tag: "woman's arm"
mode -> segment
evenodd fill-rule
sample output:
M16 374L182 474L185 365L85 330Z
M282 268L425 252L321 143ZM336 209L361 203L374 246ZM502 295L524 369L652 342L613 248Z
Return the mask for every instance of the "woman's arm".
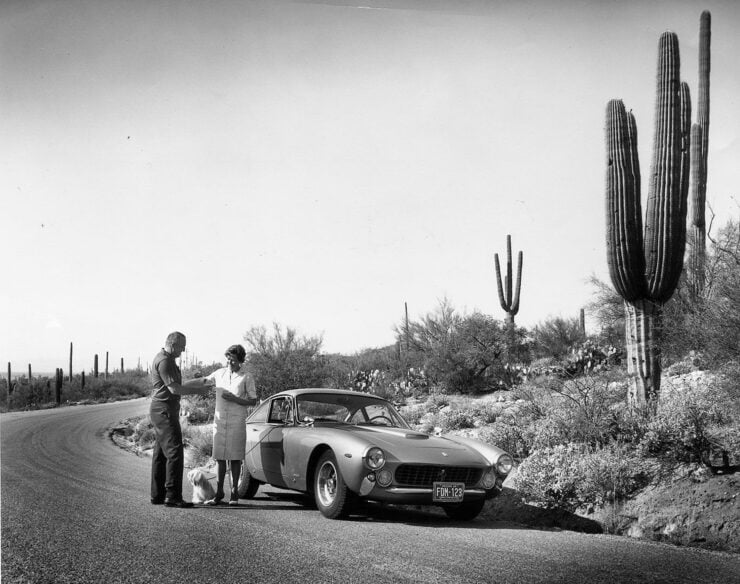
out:
M224 400L231 402L236 403L240 405L245 406L255 405L257 402L256 398L243 398L236 395L228 391L224 391L222 396Z

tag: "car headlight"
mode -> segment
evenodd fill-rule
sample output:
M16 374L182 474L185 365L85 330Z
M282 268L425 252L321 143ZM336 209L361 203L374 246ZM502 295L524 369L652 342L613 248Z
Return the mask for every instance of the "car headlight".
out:
M384 466L386 460L383 450L377 447L371 447L366 453L364 458L366 466L372 470L378 470Z
M507 476L510 472L513 466L513 461L512 457L508 454L504 452L498 459L496 463L496 468L499 474L503 476Z
M487 490L491 489L495 486L497 477L495 469L491 466L484 474L482 478L482 483L483 487Z

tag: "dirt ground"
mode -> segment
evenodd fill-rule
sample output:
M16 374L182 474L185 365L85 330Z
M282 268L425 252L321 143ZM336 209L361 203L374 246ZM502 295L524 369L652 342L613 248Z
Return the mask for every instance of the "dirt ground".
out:
M707 472L689 473L689 469L685 467L675 470L658 485L647 488L634 498L619 506L580 512L576 514L544 509L522 502L518 492L506 485L511 482L511 478L506 481L502 494L487 505L483 513L484 518L522 524L535 529L560 529L594 533L609 533L642 539L661 541L678 545L740 553L740 473L712 474Z

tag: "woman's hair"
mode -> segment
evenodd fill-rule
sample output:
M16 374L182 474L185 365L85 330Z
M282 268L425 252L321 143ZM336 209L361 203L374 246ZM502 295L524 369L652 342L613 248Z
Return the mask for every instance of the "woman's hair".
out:
M237 345L232 345L225 351L225 355L230 355L236 358L239 363L244 363L246 356L246 352L243 346L236 344Z

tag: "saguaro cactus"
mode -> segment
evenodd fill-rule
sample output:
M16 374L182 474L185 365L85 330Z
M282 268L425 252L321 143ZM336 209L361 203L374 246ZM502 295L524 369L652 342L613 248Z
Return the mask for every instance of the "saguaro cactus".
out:
M691 108L688 86L680 81L680 62L677 36L670 31L660 36L658 62L654 144L644 229L643 234L636 124L634 116L626 111L622 100L612 100L607 104L606 127L607 171L606 178L607 260L612 283L624 300L626 316L625 328L629 370L634 381L628 397L630 404L654 411L659 396L661 372L660 347L663 311L662 306L673 295L682 270L685 246L689 160L689 139Z
M516 283L516 287L513 289L512 265L511 236L507 234L507 270L504 283L502 282L499 258L497 252L494 256L497 281L498 295L502 309L507 313L507 323L513 327L514 322L514 317L518 313L521 284L521 278L523 259L523 255L522 251L518 251L518 263Z
M697 104L697 122L691 127L691 246L689 255L690 269L689 289L694 299L703 293L705 279L706 235L705 208L706 204L709 122L710 68L711 12L703 11L700 18L698 91Z

